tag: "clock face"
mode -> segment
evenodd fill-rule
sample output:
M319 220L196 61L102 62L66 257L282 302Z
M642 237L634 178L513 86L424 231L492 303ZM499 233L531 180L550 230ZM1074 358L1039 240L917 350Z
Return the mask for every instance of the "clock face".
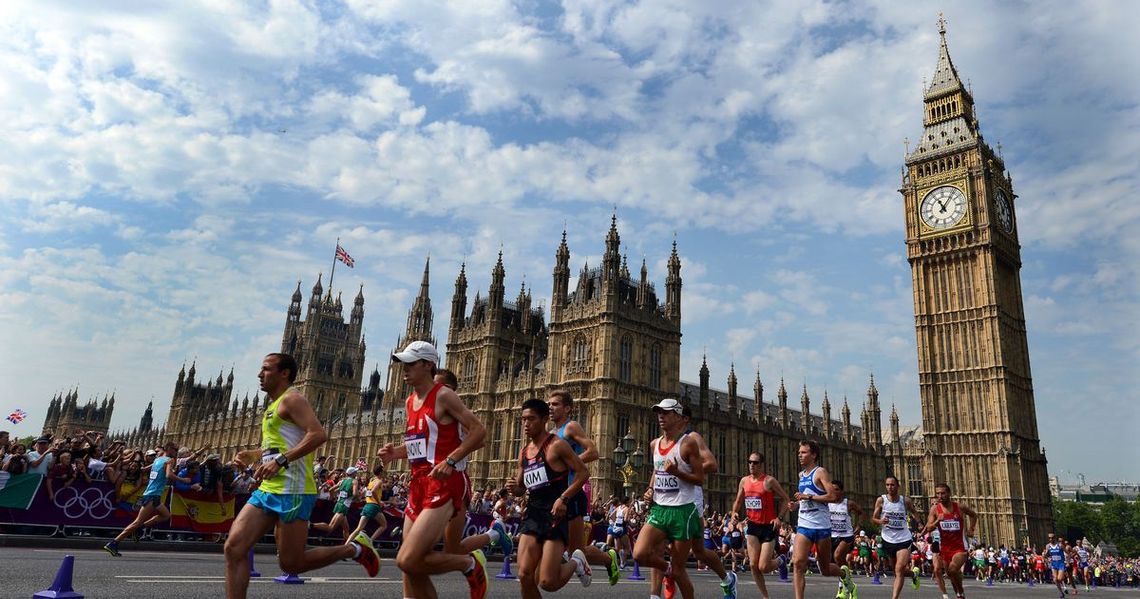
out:
M1012 209L1007 196L1003 190L999 188L996 192L995 197L995 203L998 221L1001 226L1007 233L1012 232L1013 224L1012 213Z
M963 219L966 213L966 197L961 190L953 186L941 186L931 191L923 198L920 208L920 216L925 224L934 229L945 229L959 224Z

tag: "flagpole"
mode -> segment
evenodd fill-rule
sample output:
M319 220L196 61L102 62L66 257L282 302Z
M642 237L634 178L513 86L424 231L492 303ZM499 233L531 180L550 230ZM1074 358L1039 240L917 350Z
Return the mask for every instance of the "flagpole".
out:
M333 278L335 274L335 267L337 260L337 253L335 248L334 250L334 256L330 273L330 278L328 283L329 293L330 298L331 296L333 282ZM339 236L336 241L336 248L339 248Z

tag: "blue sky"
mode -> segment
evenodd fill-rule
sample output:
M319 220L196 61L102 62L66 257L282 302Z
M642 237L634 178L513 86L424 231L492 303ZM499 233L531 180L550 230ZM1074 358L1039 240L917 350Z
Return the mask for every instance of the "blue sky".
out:
M659 288L674 233L683 261L683 379L695 380L703 351L720 386L732 362L748 390L758 368L771 397L781 376L794 390L806 383L816 411L826 390L835 405L846 395L857 415L872 370L885 403L895 403L904 423L919 422L911 284L904 252L900 174L905 140L921 133L922 83L933 74L938 49L937 14L946 9L951 56L973 90L984 136L1001 148L1014 179L1032 367L1040 430L1052 474L1096 480L1140 479L1136 450L1105 456L1103 439L1125 439L1140 426L1135 404L1139 355L1140 174L1140 42L1120 25L1140 22L1140 8L1129 2L796 2L492 2L356 1L316 3L277 0L255 3L8 3L0 7L0 339L0 413L21 407L32 415L17 431L38 431L47 399L78 384L82 400L116 392L115 428L134 426L149 399L163 419L179 367L196 359L200 372L235 369L237 392L254 391L261 355L278 348L288 299L299 278L305 292L329 265L336 237L357 260L356 269L337 268L336 288L350 298L364 284L369 367L384 360L402 327L429 252L439 338L460 261L467 260L471 294L484 289L501 246L511 295L525 282L547 304L556 242L566 227L574 270L598 261L614 207L632 270L644 259Z

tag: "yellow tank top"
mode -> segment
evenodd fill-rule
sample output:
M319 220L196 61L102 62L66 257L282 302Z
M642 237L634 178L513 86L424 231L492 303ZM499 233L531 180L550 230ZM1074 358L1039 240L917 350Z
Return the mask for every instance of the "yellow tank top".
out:
M297 445L304 436L304 430L294 423L284 419L276 412L284 393L265 408L262 421L262 436L263 462L273 460L278 453L285 453ZM261 482L259 489L267 493L280 494L317 494L313 473L313 454L309 453L299 460L293 461L271 478Z
M381 480L377 478L373 478L367 486L365 494L365 503L379 504L379 499Z

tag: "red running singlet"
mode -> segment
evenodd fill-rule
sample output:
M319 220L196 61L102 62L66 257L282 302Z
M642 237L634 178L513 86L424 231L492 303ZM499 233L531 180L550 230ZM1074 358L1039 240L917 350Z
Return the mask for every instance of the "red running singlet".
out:
M744 503L747 519L752 523L769 525L777 516L774 494L766 488L766 482L769 477L766 475L758 481L751 476L746 477L743 484L744 494Z

